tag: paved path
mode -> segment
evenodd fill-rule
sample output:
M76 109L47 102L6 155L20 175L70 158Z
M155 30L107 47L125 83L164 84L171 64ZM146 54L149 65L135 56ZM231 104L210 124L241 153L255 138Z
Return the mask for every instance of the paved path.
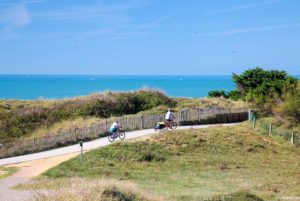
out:
M2 165L6 165L19 163L34 160L42 159L46 158L59 156L72 153L80 152L80 146L77 144L69 146L68 146L51 150L37 153L20 156L2 159L0 159L0 166ZM106 137L83 143L83 147L84 151L90 150L111 144ZM126 139L132 139L148 135L155 133L153 129L147 129L145 130L141 130L129 132L126 133ZM184 126L180 126L176 129L202 128L206 128L210 127L223 125L224 126L229 126L238 125L235 123L233 124L224 124L206 125Z

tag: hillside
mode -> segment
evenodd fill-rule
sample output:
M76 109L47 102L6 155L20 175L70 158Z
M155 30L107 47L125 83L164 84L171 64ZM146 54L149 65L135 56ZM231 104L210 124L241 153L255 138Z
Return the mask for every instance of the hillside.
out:
M112 200L122 200L115 195L124 196L130 195L130 200L223 200L223 196L228 200L284 200L288 198L299 198L300 194L300 157L300 149L282 141L278 141L265 136L259 135L249 128L248 124L228 128L223 127L204 129L194 129L183 131L161 133L149 138L136 141L116 143L110 146L86 153L84 157L84 163L80 164L79 157L70 160L48 171L40 178L22 187L28 189L51 189L58 193L53 195L46 195L45 200L89 200L106 195L112 196ZM77 188L84 194L78 196Z

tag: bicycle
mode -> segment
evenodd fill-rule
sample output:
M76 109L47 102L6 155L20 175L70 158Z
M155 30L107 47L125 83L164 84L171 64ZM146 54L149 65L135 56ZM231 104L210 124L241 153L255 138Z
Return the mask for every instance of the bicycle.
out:
M154 131L162 130L163 129L167 130L169 127L169 129L174 130L177 128L177 122L176 122L172 120L172 121L159 122L155 124L154 129Z
M110 142L114 142L116 138L117 139L119 136L119 139L124 140L125 138L125 131L121 131L119 130L115 132L110 134L109 136L108 134L108 139Z
M169 121L166 121L165 125L166 123L166 129L168 129L168 128L172 130L175 130L177 127L177 122L176 122L173 120Z

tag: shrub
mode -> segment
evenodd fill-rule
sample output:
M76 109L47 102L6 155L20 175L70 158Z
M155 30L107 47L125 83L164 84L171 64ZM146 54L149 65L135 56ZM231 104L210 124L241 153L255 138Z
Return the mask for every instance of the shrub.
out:
M218 97L222 97L227 98L227 96L225 92L225 90L213 90L208 92L208 96L209 98Z
M227 97L232 100L236 101L242 98L241 93L237 90L233 90L227 93Z

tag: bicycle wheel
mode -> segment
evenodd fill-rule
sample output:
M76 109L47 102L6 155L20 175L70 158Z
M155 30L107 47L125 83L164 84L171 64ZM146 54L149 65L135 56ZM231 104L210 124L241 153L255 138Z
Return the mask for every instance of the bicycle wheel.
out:
M111 133L109 136L108 134L108 139L110 142L114 142L115 138Z
M174 120L174 122L172 122L172 128L170 129L175 130L177 128L177 124Z
M119 138L122 140L126 139L125 138L125 132L123 131L119 133Z

